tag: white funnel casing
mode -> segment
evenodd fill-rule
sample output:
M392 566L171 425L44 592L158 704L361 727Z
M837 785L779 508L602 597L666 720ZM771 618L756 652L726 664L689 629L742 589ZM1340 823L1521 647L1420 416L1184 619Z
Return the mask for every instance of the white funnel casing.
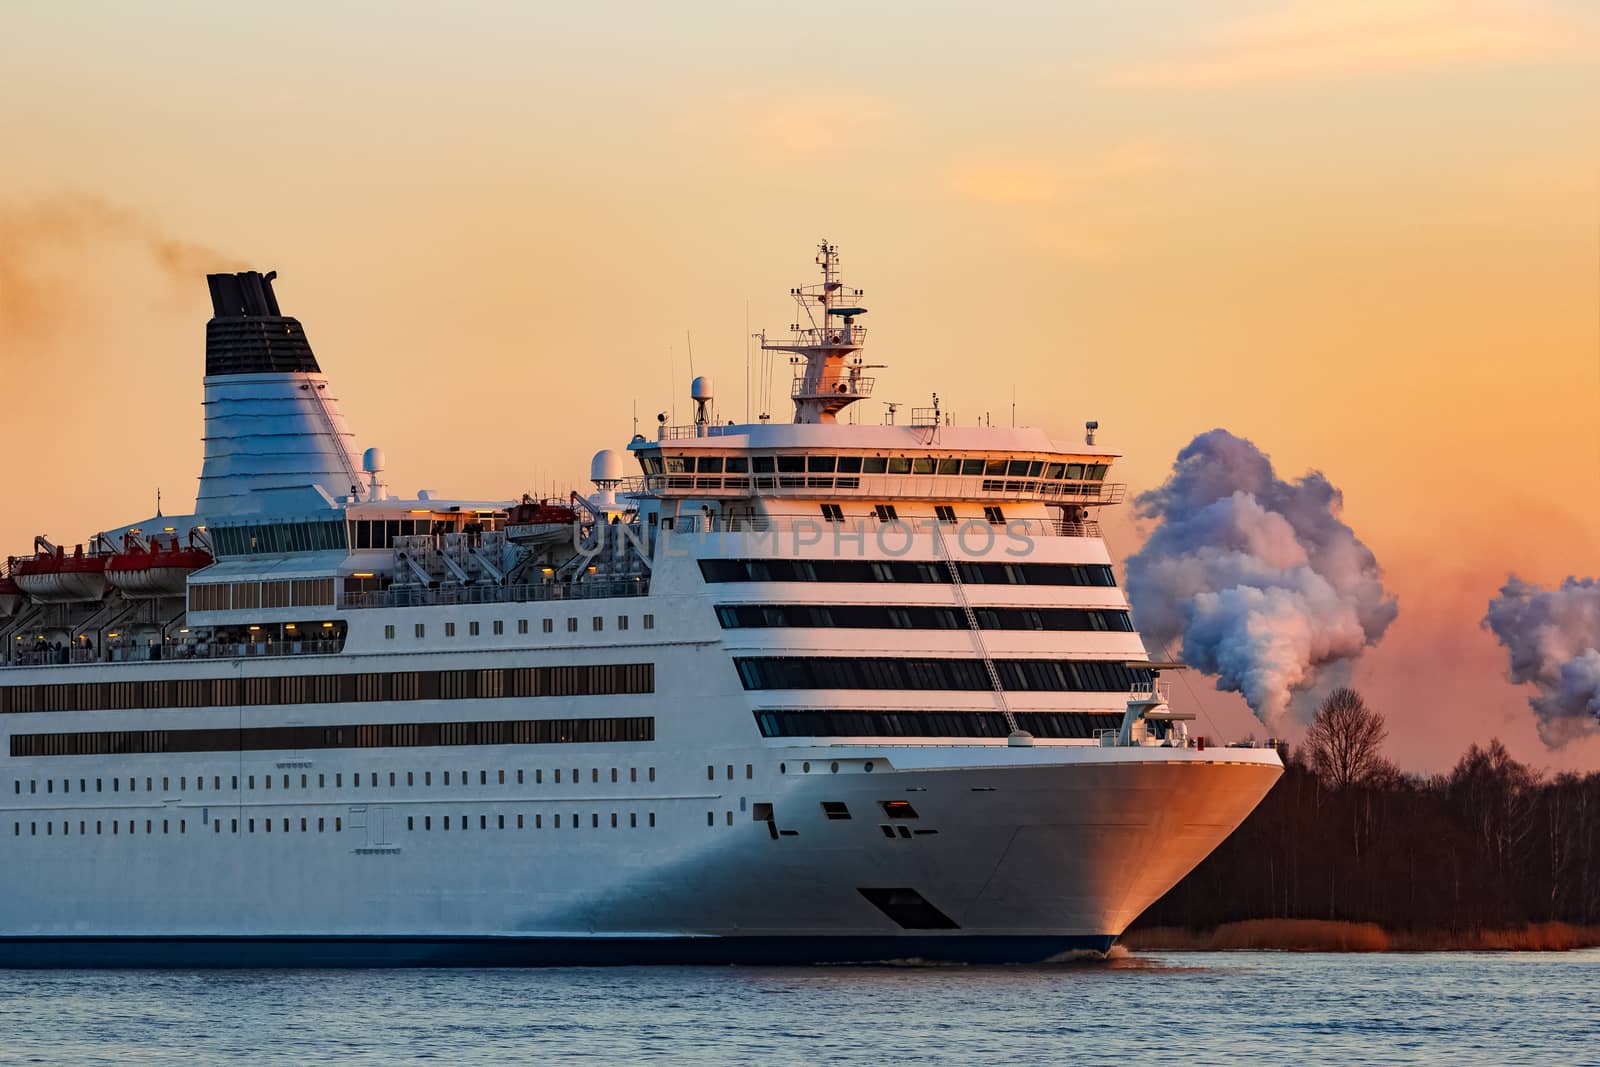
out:
M204 382L204 459L195 513L210 518L272 509L273 490L302 490L300 508L314 494L334 499L364 495L362 471L350 432L297 320L280 314L271 286L274 274L247 273L208 276L216 316L207 324L207 372Z

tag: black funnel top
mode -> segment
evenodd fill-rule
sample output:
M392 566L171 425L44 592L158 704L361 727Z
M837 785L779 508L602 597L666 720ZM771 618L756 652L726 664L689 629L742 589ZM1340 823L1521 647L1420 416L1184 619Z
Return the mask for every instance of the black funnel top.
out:
M254 373L319 372L319 367L299 320L282 315L271 286L277 272L262 273L253 271L230 274L213 274L207 276L215 316L207 323L206 376Z

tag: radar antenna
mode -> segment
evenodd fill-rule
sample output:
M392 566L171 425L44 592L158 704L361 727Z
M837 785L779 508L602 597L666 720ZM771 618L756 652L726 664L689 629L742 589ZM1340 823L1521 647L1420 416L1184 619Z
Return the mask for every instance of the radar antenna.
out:
M839 280L838 248L824 240L815 259L822 271L822 284L790 289L799 313L791 326L792 336L787 342L769 342L762 335L762 350L790 352L795 369L791 394L795 406L794 423L833 423L839 411L858 400L871 395L874 379L861 374L866 367L860 354L865 342L865 329L855 321L868 310L859 304L864 291L845 287Z

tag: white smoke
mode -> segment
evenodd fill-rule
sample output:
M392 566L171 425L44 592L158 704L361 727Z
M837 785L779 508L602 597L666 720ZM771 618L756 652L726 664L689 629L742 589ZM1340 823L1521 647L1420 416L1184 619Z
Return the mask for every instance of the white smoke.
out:
M1181 638L1183 660L1217 678L1218 689L1239 692L1268 727L1281 731L1293 724L1294 696L1308 692L1330 668L1343 667L1380 638L1398 613L1397 600L1386 592L1375 556L1338 517L1343 495L1316 471L1292 483L1277 479L1269 458L1250 442L1218 428L1198 436L1181 451L1165 484L1137 498L1140 515L1160 522L1145 546L1127 560L1127 589L1142 631L1167 646Z
M1600 715L1600 579L1568 577L1559 587L1550 591L1512 576L1489 604L1483 623L1509 651L1510 679L1516 683L1533 683L1539 691L1529 702L1537 716L1540 735L1553 748L1594 732Z

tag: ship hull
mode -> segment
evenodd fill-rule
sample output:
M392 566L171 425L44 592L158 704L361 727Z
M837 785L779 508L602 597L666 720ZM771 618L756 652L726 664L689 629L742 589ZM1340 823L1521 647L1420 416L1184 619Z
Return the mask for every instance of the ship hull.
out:
M79 837L80 821L11 827L14 862L0 880L0 965L16 967L404 967L678 964L1036 963L1080 952L1104 953L1131 920L1193 867L1245 816L1282 772L1272 753L1060 746L835 746L763 750L762 773L711 765L704 789L643 790L636 804L616 789L617 827L595 796L555 803L534 791L494 797L477 788L459 805L450 831L406 811L440 811L438 796L363 807L364 826L335 835L299 831L232 830L240 806L202 807L168 800L152 837L141 819L134 835ZM88 867L70 845L82 841L98 854ZM288 808L249 806L260 823ZM376 829L376 807L385 807L387 829Z
M1036 964L1107 952L1116 939L1108 935L1058 936L596 937L373 937L328 936L224 937L29 937L0 939L0 968L37 969L108 968L239 969L264 968L307 969L703 965Z

